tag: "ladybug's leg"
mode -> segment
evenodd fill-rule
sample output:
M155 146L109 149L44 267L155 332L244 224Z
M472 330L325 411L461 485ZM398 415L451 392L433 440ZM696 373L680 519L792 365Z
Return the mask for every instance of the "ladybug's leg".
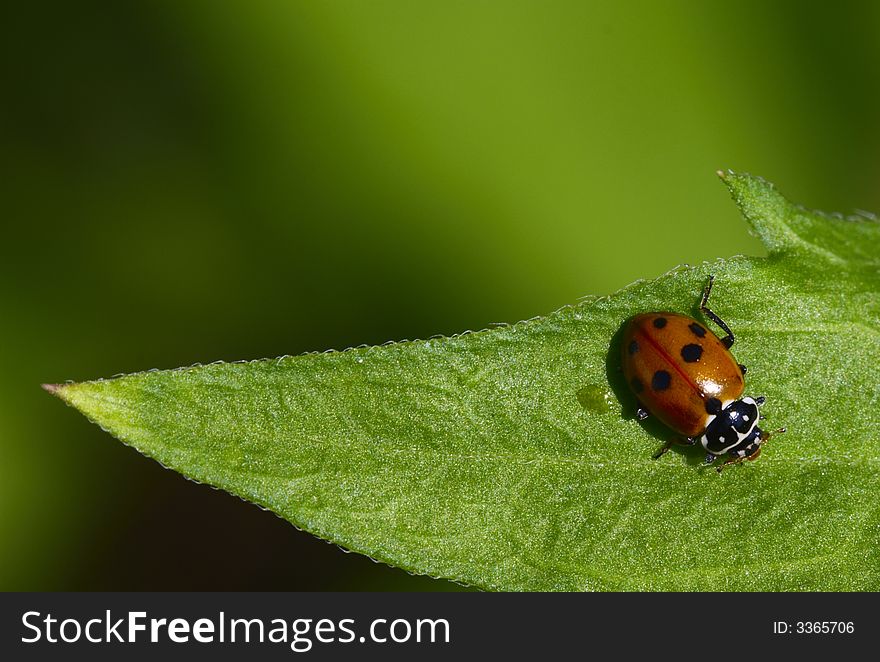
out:
M741 450L735 451L735 454L728 457L723 464L716 469L720 474L727 465L738 464L746 460L754 460L760 452L761 441L759 437L757 437L749 444Z
M766 400L765 396L760 396L755 399L756 400L756 404L760 407L764 404ZM765 418L763 414L760 414L758 419L762 420Z
M723 465L719 466L717 470L720 473L727 464L738 464L744 461L754 461L760 454L762 445L773 435L785 432L785 428L781 428L773 432L769 432L762 431L756 440L744 449L742 456L728 458Z
M666 442L664 446L651 457L656 460L666 453L673 445L691 446L695 444L697 440L694 438L686 437L688 438L674 438Z
M650 415L647 409L641 406L637 407L636 416L639 421L647 419Z
M735 338L733 333L729 327L724 321L708 308L708 301L714 281L714 276L710 275L707 283L704 289L700 305L701 311L725 331L728 335L721 339L722 344L729 349L734 343Z
M781 434L786 432L786 428L780 428L776 430L771 432L762 431L759 437L759 441L762 445L773 436L777 434Z
M673 441L668 441L663 447L651 456L654 460L658 459L666 453L671 448L674 443Z
M738 464L744 461L753 461L758 457L761 451L761 446L763 442L762 437L759 436L754 442L750 444L741 451L742 454L737 456L728 458L722 465L716 469L720 474L725 466L733 464Z
M706 465L711 465L717 459L716 455L710 452L707 452L706 457L704 463Z
M717 467L716 472L721 473L726 466L740 463L747 459L750 460L754 459L760 451L760 446L758 446L756 451L750 455L746 455L737 457L731 457L725 460L723 464Z

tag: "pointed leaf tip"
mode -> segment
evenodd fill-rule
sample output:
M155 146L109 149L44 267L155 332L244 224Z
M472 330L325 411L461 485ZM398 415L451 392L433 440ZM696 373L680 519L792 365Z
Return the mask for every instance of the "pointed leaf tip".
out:
M346 548L405 569L496 590L877 590L880 585L880 555L877 540L876 478L880 452L877 418L863 406L880 392L869 366L880 364L879 222L839 220L790 204L765 181L727 170L718 175L770 250L782 259L740 258L687 268L546 317L480 334L346 352L144 373L113 379L43 386L101 427L169 468L267 507L299 527ZM692 310L708 270L720 278L719 304L744 323L738 353L750 366L749 381L771 402L768 419L789 426L791 436L758 462L724 473L724 498L719 507L718 487L683 457L653 463L650 453L664 433L650 434L622 413L636 403L610 370L614 329L635 312L662 308ZM737 571L711 569L694 558L733 558ZM722 515L707 526L706 511ZM857 393L855 397L830 400L837 393Z
M811 261L820 260L838 267L847 262L876 263L877 248L880 243L880 224L861 215L830 214L796 205L783 196L773 184L760 177L729 171L722 179L744 217L770 254L786 254L808 256Z
M73 384L69 382L67 383L45 383L40 385L43 390L69 404L69 398L71 394L69 387L73 385Z

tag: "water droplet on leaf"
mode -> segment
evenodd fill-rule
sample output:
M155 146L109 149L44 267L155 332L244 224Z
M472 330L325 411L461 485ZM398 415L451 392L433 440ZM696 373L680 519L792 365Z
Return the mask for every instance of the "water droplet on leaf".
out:
M608 386L588 385L577 391L577 398L582 407L587 410L596 413L607 413L613 411L614 407L615 399Z

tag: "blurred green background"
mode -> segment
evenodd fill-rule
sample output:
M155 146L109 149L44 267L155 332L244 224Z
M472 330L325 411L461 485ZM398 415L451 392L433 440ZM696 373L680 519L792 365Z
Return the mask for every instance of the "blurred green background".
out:
M204 362L264 357L457 332L546 313L587 294L603 294L679 265L740 253L761 254L713 172L726 167L764 175L795 200L828 210L880 209L880 3L650 2L509 1L203 2L21 3L2 20L3 84L1 105L3 236L0 242L0 589L450 589L455 585L408 575L318 541L270 514L221 492L188 481L127 448L39 389L38 384Z

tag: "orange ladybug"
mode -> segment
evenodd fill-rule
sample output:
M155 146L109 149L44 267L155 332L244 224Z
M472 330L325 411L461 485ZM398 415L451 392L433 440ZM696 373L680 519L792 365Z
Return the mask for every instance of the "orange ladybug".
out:
M722 453L730 456L718 469L719 473L728 464L755 459L771 434L758 428L759 410L766 398L743 397L745 366L738 364L728 349L734 344L734 334L726 323L707 307L715 277L710 276L700 303L700 310L728 335L720 338L698 321L688 316L671 312L653 312L636 315L626 323L622 345L622 365L625 378L639 402L637 416L640 421L652 414L682 437L670 441L653 456L658 459L675 443L694 445L699 440L707 452L705 464L712 464Z

